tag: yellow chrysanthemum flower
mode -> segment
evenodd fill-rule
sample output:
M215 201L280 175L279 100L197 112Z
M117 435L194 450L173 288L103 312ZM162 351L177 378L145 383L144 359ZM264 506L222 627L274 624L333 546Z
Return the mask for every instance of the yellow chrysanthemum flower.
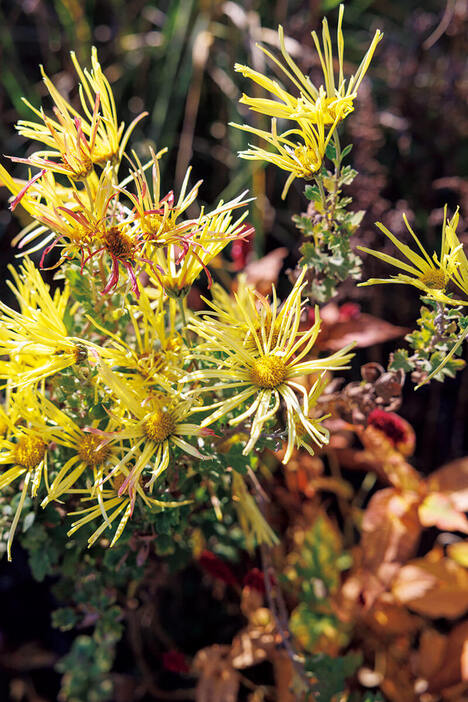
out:
M27 258L19 275L10 267L16 286L8 282L19 303L21 312L16 312L0 301L0 355L9 355L9 361L0 360L0 378L9 380L12 386L23 387L40 381L72 365L80 363L87 358L87 346L91 343L69 336L64 320L69 298L68 285L62 291L56 290L53 296L32 262ZM68 311L73 315L73 307Z
M202 211L199 217L191 222L191 226L186 235L187 242L160 247L156 246L153 253L148 250L153 265L148 268L148 274L154 285L161 286L172 297L177 298L184 297L203 270L211 286L211 276L207 266L215 259L232 240L246 236L253 230L245 225L244 221L248 214L246 210L239 218L234 219L233 211L244 206L250 201L244 199L246 192L226 203L220 202L212 212L206 213Z
M93 47L91 57L92 71L81 69L73 51L71 57L80 80L79 91L81 105L84 115L83 117L64 99L41 67L43 79L49 93L54 102L54 119L47 117L42 110L38 110L23 98L27 105L41 121L37 122L22 120L18 121L17 129L21 135L43 143L48 149L36 152L26 159L12 159L37 167L66 175L73 180L84 180L93 173L94 165L116 164L120 163L129 137L136 124L145 114L139 115L124 132L124 123L118 124L115 102L110 84L104 75L98 60L96 48Z
M286 49L283 27L279 26L278 30L279 42L284 63L263 47L259 47L280 69L299 91L299 97L294 96L286 91L279 83L244 65L236 64L234 69L252 80L273 95L277 99L253 98L243 95L240 102L246 104L253 110L272 117L298 120L304 118L314 122L321 120L326 124L332 124L345 118L353 109L353 103L360 84L368 68L376 48L383 35L378 29L355 74L348 79L344 79L344 41L342 27L344 5L340 5L337 32L338 58L338 76L335 75L332 44L327 19L323 18L322 33L323 49L315 30L312 34L323 72L324 84L316 87L309 78L303 74Z
M130 200L133 206L133 220L144 235L146 240L154 246L158 246L189 241L188 233L193 227L193 220L188 219L179 221L180 216L196 201L199 188L203 181L200 180L187 192L191 170L191 166L187 170L176 202L173 190L161 198L161 181L159 165L159 159L168 149L162 149L157 154L150 148L151 158L149 164L142 166L136 154L132 153L135 164L130 177L126 179L125 183L132 181L136 192L132 193L123 186L118 189ZM151 164L151 180L149 183L144 170Z
M10 465L10 467L0 473L0 491L9 486L19 478L23 476L23 485L15 514L11 524L7 545L7 557L11 562L11 546L29 488L31 497L35 497L41 484L43 474L47 485L47 443L42 435L32 427L28 425L16 423L18 419L22 420L31 414L34 403L32 396L22 393L21 397L13 400L3 418L7 425L6 436L0 440L0 465ZM28 407L28 412L22 412L23 406Z
M162 290L156 305L151 303L147 291L142 289L139 297L132 303L128 298L125 302L133 332L128 342L121 336L113 334L110 330L102 326L93 318L87 315L88 318L104 337L99 355L125 376L130 383L137 376L139 381L143 381L143 386L158 384L168 388L183 374L183 365L188 352L180 334L176 328L176 307L174 301L167 298Z
M274 62L299 91L297 97L285 90L279 83L244 65L236 64L235 69L268 91L274 98L254 98L243 95L240 102L249 106L252 110L273 118L270 132L245 125L232 124L238 128L253 133L266 141L275 149L274 153L255 146L239 153L242 158L253 160L265 160L290 173L282 194L283 199L295 177L309 179L320 169L328 143L336 127L353 109L353 102L360 84L368 68L376 47L383 35L377 29L371 44L355 74L346 81L343 66L344 42L342 28L344 6L340 4L337 35L339 72L336 78L331 39L327 21L323 19L323 50L316 32L312 33L324 76L324 84L317 87L303 74L286 49L283 28L278 29L279 42L284 63L263 47L262 51ZM278 135L276 118L296 121L297 126Z
M458 206L455 215L448 221L446 217L446 207L444 210L444 220L445 244L449 251L454 264L450 268L448 272L451 282L457 286L468 298L468 260L456 233L459 220ZM441 371L454 356L468 336L468 327L462 331L453 347L443 360L424 380L416 389L428 382ZM468 305L468 300L455 300L451 299L445 300L448 304L457 305Z
M73 182L67 189L56 182L53 172L44 171L27 182L13 179L0 164L0 183L9 189L14 197L9 207L13 211L19 204L35 219L13 239L12 244L21 249L30 245L21 255L27 255L46 247L41 262L42 266L45 255L58 244L62 249L61 261L81 255L82 260L91 253L93 246L98 239L108 212L109 203L116 195L109 166L104 169L99 179L90 180L86 193L78 189Z
M321 424L321 423L331 415L314 416L313 412L319 398L323 392L327 384L326 374L322 373L320 377L315 381L308 393L308 411L305 422L303 416L297 414L295 418L295 441L294 446L290 443L284 456L282 462L285 464L290 460L294 447L298 449L304 449L313 456L315 452L314 449L318 447L320 448L329 443L329 430Z
M433 252L432 259L422 245L419 239L409 224L405 214L403 217L407 228L416 243L420 253L416 252L407 245L401 242L381 223L376 223L379 228L394 244L406 258L409 263L384 253L360 246L357 248L398 268L404 272L386 279L374 278L358 285L363 286L385 283L395 283L411 285L419 289L425 295L437 301L453 305L464 304L468 303L458 300L454 300L446 295L447 286L456 273L458 265L457 257L459 249L454 249L451 237L447 236L448 228L445 213L444 216L440 256Z
M332 126L326 130L322 112L319 108L316 122L305 119L297 119L297 127L278 134L276 119L272 119L270 132L245 125L231 124L240 129L252 133L264 140L276 150L272 152L251 144L249 149L239 152L240 157L249 160L261 160L266 161L290 173L283 189L281 197L285 198L292 182L297 178L302 178L309 180L319 171L329 142L332 136L338 120L334 122Z
M142 394L130 383L125 378L117 376L105 363L99 362L99 369L101 378L119 402L122 415L120 422L123 428L112 432L103 432L95 430L97 435L123 440L129 440L132 446L116 466L112 474L122 471L126 476L119 489L119 496L127 491L133 503L137 493L137 485L152 461L153 465L149 472L149 480L144 486L151 489L156 480L169 466L171 454L171 447L175 447L200 460L205 458L196 447L186 441L184 437L208 435L212 432L192 423L186 421L192 413L193 401L181 398L180 393L152 392L142 399ZM127 468L127 463L133 458L135 462L131 470Z
M297 439L297 419L313 433L315 429L308 418L308 391L294 380L307 374L344 368L353 355L349 353L352 344L327 358L306 360L319 334L321 322L317 307L315 324L308 330L299 334L299 327L302 310L301 294L306 284L302 282L305 274L305 268L279 313L276 292L274 288L272 304L260 297L263 311L252 313L252 306L243 305L236 297L236 307L231 324L220 321L226 311L218 309L212 302L213 311L210 317L192 318L189 328L207 342L196 347L193 356L201 362L207 361L217 366L192 372L183 378L185 382L218 380L200 390L213 392L233 390L233 394L201 409L214 411L202 421L202 427L213 423L245 403L249 403L248 409L229 421L232 426L251 419L250 437L243 451L246 456L255 446L266 422L276 416L282 400L286 406L288 441L287 452L291 451ZM248 330L243 339L239 335L239 319ZM221 359L214 359L214 354L221 354ZM296 393L302 394L302 405Z
M445 235L451 254L454 258L455 264L450 271L450 279L464 294L468 299L468 259L464 251L462 243L459 240L456 232L459 221L459 209L458 207L451 220L447 220L445 227ZM468 300L463 303L468 305ZM444 211L444 221L446 216Z
M38 396L36 418L31 420L32 428L48 443L65 447L71 450L73 454L58 470L52 482L48 488L48 494L41 503L44 508L49 502L60 499L65 493L75 490L79 480L84 474L92 484L92 493L99 493L101 480L105 469L114 466L119 462L122 451L111 439L96 435L78 425L74 419L63 411L44 396ZM106 431L111 428L111 420L107 421ZM93 422L90 428L95 428L97 423Z

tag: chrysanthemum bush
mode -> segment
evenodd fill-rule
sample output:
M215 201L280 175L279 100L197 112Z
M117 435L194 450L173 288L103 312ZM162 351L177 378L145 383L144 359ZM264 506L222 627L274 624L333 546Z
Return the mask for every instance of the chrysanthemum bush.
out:
M179 573L195 559L210 578L235 591L248 624L230 646L213 646L197 653L190 667L182 652L166 650L160 659L169 671L198 676L197 700L235 700L243 678L239 671L266 659L275 666L276 686L251 684L251 699L378 700L380 695L359 692L360 687L381 687L391 700L409 699L391 688L393 657L382 667L375 644L366 650L352 626L373 627L358 608L359 594L384 611L375 619L382 625L388 607L411 609L411 597L398 594L398 583L377 568L410 559L420 531L427 525L467 534L463 497L458 500L438 480L424 481L406 462L414 443L410 426L389 410L398 409L405 372L421 383L453 373L464 365L459 355L468 332L468 263L457 235L458 213L444 215L441 254L428 255L408 224L416 248L407 247L382 226L405 260L363 248L399 270L398 275L365 283L393 282L417 287L423 302L419 329L408 336L410 348L394 351L387 370L370 363L361 370L362 380L338 388L334 376L351 368L353 343L324 353L320 304L329 301L342 281L360 278L361 261L349 242L362 217L342 191L358 175L346 162L352 146L340 144L339 128L350 112L381 36L378 30L354 75L344 76L343 7L339 10L336 59L326 19L321 40L312 34L323 72L323 85L314 85L289 55L281 26L278 33L281 56L264 51L288 82L288 88L248 67L236 65L236 70L265 90L267 97L241 98L250 109L272 118L270 131L235 124L256 140L240 157L268 162L288 173L283 196L296 178L305 179L308 214L293 217L300 231L300 259L289 273L290 291L280 297L274 285L266 295L241 273L229 289L214 281L213 270L233 244L252 240L248 207L255 194L241 193L231 201L202 206L203 185L189 167L179 193L160 180L160 163L166 149L132 152L130 137L138 118L127 129L118 119L112 91L93 50L89 72L73 58L79 85L79 109L66 102L44 72L44 81L52 102L52 115L29 104L35 120L21 120L16 128L41 146L22 161L30 172L22 181L0 166L0 180L12 193L10 209L24 208L30 220L15 240L21 258L8 283L18 303L14 309L0 302L0 374L3 398L0 416L1 547L10 561L18 538L28 552L34 577L59 576L54 592L63 605L54 615L54 625L64 630L94 625L92 634L78 635L59 668L63 673L61 700L114 700L112 668L116 645L133 616L135 596L154 578L154 565ZM322 488L336 494L347 527L342 536L316 496ZM393 533L392 545L383 543L380 563L375 543L365 546L375 528L372 508ZM339 465L369 470L358 495L340 476ZM190 309L194 284L208 289L201 312ZM466 550L450 557L462 591ZM242 553L260 560L244 576L234 573ZM392 486L374 494L365 513L361 504L377 478ZM349 442L350 431L365 445L361 465ZM57 284L52 290L40 273L53 267ZM290 492L289 501L274 488L281 474ZM354 554L351 549L355 527L364 529ZM445 561L436 551L422 568ZM423 637L430 628L415 623L412 631ZM413 609L423 617L435 614L414 603ZM281 534L281 511L288 520L288 533ZM324 455L328 454L332 475L324 475ZM388 510L375 508L375 500L388 500ZM345 430L345 444L332 440ZM376 578L372 594L364 582Z

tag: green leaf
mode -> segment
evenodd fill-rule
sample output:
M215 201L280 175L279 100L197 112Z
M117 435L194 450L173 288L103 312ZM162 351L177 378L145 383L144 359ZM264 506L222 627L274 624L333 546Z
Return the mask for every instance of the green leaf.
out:
M55 610L52 614L52 626L61 630L62 631L67 631L73 629L78 621L78 617L74 609L66 607Z
M414 365L409 359L408 351L404 349L398 349L392 354L391 359L389 366L390 370L397 370L401 369L405 372L409 372L414 370Z
M353 147L353 144L349 144L342 150L341 155L341 159L344 159L351 151Z
M350 654L336 659L324 654L317 654L306 658L306 670L314 675L318 680L316 687L317 702L335 702L335 696L344 692L346 687L346 680L353 675L362 663L362 654Z
M335 145L331 142L330 141L326 148L326 157L332 161L337 158L336 157L336 150Z
M305 197L310 201L318 201L321 199L320 196L320 192L318 186L314 185L307 184L305 187Z

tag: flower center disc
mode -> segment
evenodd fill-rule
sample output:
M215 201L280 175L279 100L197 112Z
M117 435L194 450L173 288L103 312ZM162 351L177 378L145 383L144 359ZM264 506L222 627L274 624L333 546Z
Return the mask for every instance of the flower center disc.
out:
M445 274L439 270L434 269L426 272L420 278L421 282L429 288L439 290L444 290L446 286L446 281Z
M133 258L133 250L134 248L132 239L128 235L124 233L117 227L112 227L105 231L104 238L105 245L107 249L115 258L124 260Z
M286 376L286 366L283 360L276 356L263 356L255 361L251 374L252 381L260 388L274 389L283 382Z
M173 433L175 426L175 422L171 413L163 409L157 409L147 418L144 424L144 429L147 437L151 440L157 443L160 443L167 439L168 436Z
M28 469L35 469L43 459L46 451L46 445L42 440L37 437L31 436L24 436L19 440L14 449L14 457L16 462L21 466Z
M88 465L95 467L101 465L106 459L110 452L109 446L105 445L98 448L104 439L97 436L89 435L83 435L80 445L77 452L81 460Z

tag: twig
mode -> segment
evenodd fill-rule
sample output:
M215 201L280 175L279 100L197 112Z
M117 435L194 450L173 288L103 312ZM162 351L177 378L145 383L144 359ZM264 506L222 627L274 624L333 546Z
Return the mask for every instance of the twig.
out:
M306 673L298 654L295 650L290 641L287 611L281 591L277 583L275 581L275 596L273 593L271 582L274 575L274 570L270 561L270 548L262 544L260 550L268 607L274 619L278 632L281 637L281 643L288 655L296 672L304 683L308 691L312 692L311 682Z
M264 544L260 544L260 553L265 585L265 591L269 609L273 617L278 632L281 638L281 643L288 655L296 672L305 685L307 690L311 693L313 692L311 682L306 673L302 662L299 655L291 643L288 622L288 614L282 593L275 576L274 569L271 563L271 548ZM265 496L263 489L257 490L258 480L253 481L260 510L264 516ZM275 591L273 594L272 583L272 576L275 583Z

